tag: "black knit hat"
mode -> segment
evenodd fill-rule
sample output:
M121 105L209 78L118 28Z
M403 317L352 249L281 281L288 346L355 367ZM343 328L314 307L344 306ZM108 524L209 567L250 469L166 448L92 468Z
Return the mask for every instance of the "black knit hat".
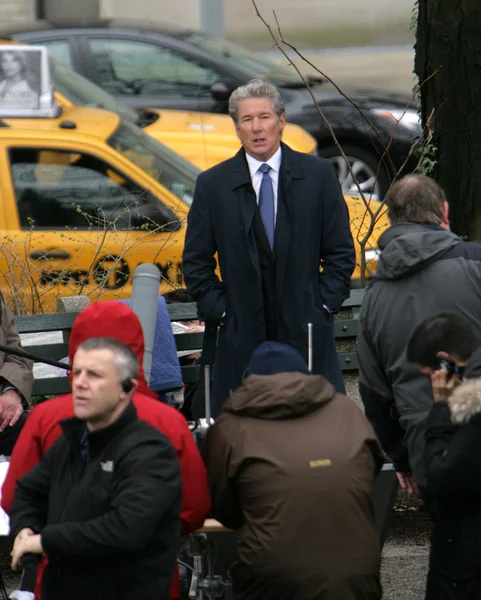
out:
M255 375L268 375L286 372L298 372L308 374L308 369L304 360L298 351L287 344L269 341L261 343L251 356L248 366L244 376Z

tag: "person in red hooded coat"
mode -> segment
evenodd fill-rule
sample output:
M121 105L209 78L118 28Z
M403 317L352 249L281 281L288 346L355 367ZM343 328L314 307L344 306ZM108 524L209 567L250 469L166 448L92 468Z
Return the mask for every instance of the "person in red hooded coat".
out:
M69 344L69 358L71 363L78 346L87 339L100 336L118 339L131 347L137 355L140 364L139 383L133 399L139 418L160 430L171 442L178 454L182 476L181 522L183 535L188 534L202 526L211 504L206 471L201 457L185 419L177 410L157 400L155 394L147 385L142 367L144 351L144 339L141 324L137 316L128 306L116 301L106 301L92 304L79 314L72 327ZM45 453L61 434L60 421L73 416L72 394L68 394L39 404L31 411L13 450L7 475L2 488L1 507L8 513L13 501L17 480L40 462ZM178 571L176 571L171 587L171 600L178 600L180 596ZM41 600L40 582L46 563L45 557L38 570L35 600Z

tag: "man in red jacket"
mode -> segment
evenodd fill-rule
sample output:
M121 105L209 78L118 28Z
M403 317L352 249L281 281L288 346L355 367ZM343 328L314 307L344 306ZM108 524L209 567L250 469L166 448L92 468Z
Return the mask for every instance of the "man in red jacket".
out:
M155 399L156 395L148 388L143 371L144 339L140 321L131 309L122 303L113 300L92 304L80 313L73 325L69 343L69 356L71 363L78 346L87 339L100 336L118 339L131 347L137 355L140 364L139 385L133 399L139 418L160 430L171 442L178 454L182 477L181 523L183 536L201 527L210 508L210 498L206 470L185 418L176 410ZM2 508L8 513L13 500L17 480L39 463L47 450L61 434L59 421L73 416L72 394L68 394L58 398L46 401L33 409L28 418L13 450L7 475L2 488ZM171 600L180 599L178 571L177 570L171 588ZM40 581L46 562L45 558L39 567L35 596L36 600L40 600Z

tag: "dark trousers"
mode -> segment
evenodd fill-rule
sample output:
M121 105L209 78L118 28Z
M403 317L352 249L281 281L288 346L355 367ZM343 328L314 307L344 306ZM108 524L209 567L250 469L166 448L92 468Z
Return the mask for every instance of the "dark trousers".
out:
M468 579L454 579L435 569L430 566L428 574L425 600L477 600L481 599L481 579L479 576Z
M26 421L28 413L24 411L13 427L7 426L0 434L0 455L9 456L12 454L13 448L18 437Z

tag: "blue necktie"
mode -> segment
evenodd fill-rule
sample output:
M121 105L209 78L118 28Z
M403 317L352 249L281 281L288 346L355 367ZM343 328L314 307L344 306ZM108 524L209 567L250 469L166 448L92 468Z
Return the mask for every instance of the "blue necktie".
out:
M274 201L274 195L272 183L269 173L271 168L268 164L262 164L258 169L262 174L262 178L259 196L259 206L261 217L270 247L273 249L274 245L275 220Z

